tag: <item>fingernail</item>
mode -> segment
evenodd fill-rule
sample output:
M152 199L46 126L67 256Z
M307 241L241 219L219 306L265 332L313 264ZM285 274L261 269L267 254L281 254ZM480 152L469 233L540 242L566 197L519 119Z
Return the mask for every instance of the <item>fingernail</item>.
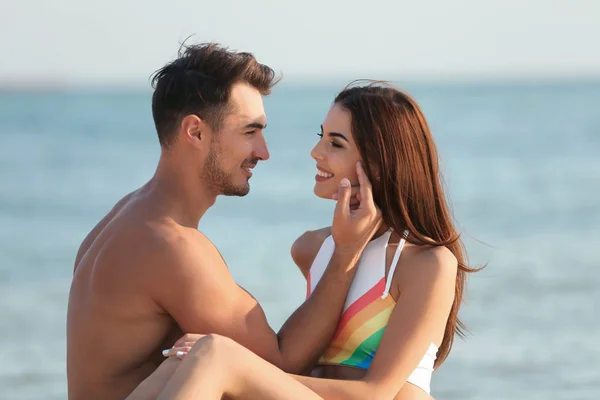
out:
M167 349L162 351L163 356L166 356L168 354L169 350L170 349Z
M341 178L340 184L342 187L346 187L350 186L350 183L348 179L347 178L343 178L342 180Z
M177 351L176 355L179 357L183 356L184 354L185 353L181 351Z

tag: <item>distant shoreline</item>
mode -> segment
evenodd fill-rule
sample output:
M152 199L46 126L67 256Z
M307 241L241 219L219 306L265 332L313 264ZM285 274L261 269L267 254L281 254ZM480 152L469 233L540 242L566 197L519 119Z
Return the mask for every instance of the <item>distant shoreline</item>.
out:
M471 79L461 78L388 78L378 75L371 77L358 76L353 79L384 79L402 88L449 88L497 89L506 88L547 88L582 86L600 86L600 76L543 77L512 77L508 78L498 77L476 77ZM66 82L35 80L9 80L0 78L0 94L45 94L78 92L97 93L148 93L152 91L150 83L130 82ZM275 90L311 90L317 88L338 90L354 78L327 77L303 79L286 79L282 81Z

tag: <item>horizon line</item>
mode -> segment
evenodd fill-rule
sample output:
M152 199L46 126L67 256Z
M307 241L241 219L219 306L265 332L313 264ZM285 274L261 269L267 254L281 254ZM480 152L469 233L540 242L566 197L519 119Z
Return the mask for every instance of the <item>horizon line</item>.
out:
M328 87L339 86L340 82L349 83L356 80L366 80L375 79L395 83L419 86L498 86L504 85L513 86L556 86L590 84L595 85L600 84L600 74L578 75L530 75L526 74L505 76L499 75L448 76L444 77L422 76L401 76L382 78L368 78L361 74L357 74L358 77L350 77L335 75L293 77L286 80L285 74L276 87L290 88L305 87ZM11 92L53 92L77 90L108 91L114 90L125 91L151 91L150 79L145 83L136 79L90 80L27 79L12 79L8 77L0 77L0 93Z

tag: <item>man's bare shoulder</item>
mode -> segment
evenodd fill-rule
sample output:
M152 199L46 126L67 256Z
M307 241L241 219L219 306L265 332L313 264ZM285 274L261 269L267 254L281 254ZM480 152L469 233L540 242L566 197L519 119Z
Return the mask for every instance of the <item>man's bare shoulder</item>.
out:
M184 267L185 265L178 265L187 260L200 261L216 257L221 258L220 254L216 247L208 237L196 229L185 227L171 223L167 223L150 227L146 243L149 251L146 254L156 261L163 261L168 260L178 267Z
M150 227L149 231L145 235L141 235L137 244L136 258L135 262L138 268L143 269L147 276L163 282L167 279L172 282L184 280L196 280L207 274L215 275L227 269L225 262L219 251L209 238L200 231L171 223L166 223Z
M152 249L144 256L147 261L139 266L147 270L144 274L146 292L162 312L171 316L184 332L193 332L198 333L227 331L232 319L243 318L256 306L256 301L237 285L233 279L222 256L216 247L206 235L194 229L178 227L179 228L161 228L150 243Z
M311 266L318 252L326 238L331 235L331 227L325 227L320 229L306 231L293 243L291 250L291 255L294 261L305 277L307 276Z
M86 236L80 245L77 252L74 263L74 272L82 259L105 228L121 211L135 195L136 191L134 191L126 195L117 202L112 208L94 227Z
M96 276L102 275L114 279L133 279L140 288L148 283L152 286L158 281L188 272L197 272L203 265L217 263L221 258L219 252L209 239L198 230L182 226L170 219L159 217L150 217L136 209L140 205L133 204L130 208L115 216L111 224L99 234L88 255L78 268L93 268L96 272Z

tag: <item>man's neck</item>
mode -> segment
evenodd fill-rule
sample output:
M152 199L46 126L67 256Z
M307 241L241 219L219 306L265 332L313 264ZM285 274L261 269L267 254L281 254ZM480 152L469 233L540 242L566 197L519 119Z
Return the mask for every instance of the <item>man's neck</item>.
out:
M197 228L200 220L205 213L215 202L218 194L211 191L208 186L203 183L197 170L181 168L181 164L176 161L169 155L162 154L155 173L146 186L147 190L161 203L166 213L176 222L182 225Z

